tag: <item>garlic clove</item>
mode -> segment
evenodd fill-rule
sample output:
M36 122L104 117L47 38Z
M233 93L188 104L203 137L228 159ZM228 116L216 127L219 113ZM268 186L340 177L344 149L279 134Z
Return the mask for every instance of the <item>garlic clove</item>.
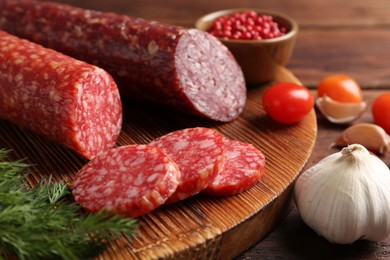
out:
M320 235L332 243L349 244L361 239L373 241L382 241L390 235L390 171L386 164L376 156L370 154L366 148L358 144L353 144L343 148L340 152L329 155L317 164L306 171L297 179L294 189L294 199L303 221Z
M325 96L323 97L317 98L316 103L317 106L320 111L329 121L333 123L342 124L349 123L359 118L363 113L367 107L367 103L363 101L359 103L348 103L340 102L336 101L329 97Z
M373 153L382 155L386 153L390 150L390 138L383 128L375 124L365 123L360 123L351 126L344 130L338 138L331 146L343 147L355 143L363 145L367 149Z

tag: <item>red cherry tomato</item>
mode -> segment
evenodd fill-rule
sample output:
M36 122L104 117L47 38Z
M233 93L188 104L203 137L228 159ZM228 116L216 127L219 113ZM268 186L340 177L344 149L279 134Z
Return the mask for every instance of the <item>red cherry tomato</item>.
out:
M294 83L286 82L280 82L282 83L277 83L269 87L265 92L262 98L263 107L265 111L270 117L279 122L288 124L297 122L301 120L310 112L313 107L314 103L314 98L310 91L303 86Z
M342 102L355 103L360 103L362 100L362 92L360 87L355 80L350 77L346 75L340 74L335 75L327 76L320 81L317 88L318 97L327 96L331 98L336 101Z
M390 134L390 93L384 93L375 98L372 105L372 113L375 123L380 126L389 134Z

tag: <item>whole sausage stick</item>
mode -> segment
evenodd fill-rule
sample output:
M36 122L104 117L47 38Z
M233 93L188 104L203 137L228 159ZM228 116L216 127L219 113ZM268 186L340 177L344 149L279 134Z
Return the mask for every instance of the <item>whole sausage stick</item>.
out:
M0 30L0 118L10 121L22 127L40 134L54 141L75 151L84 157L90 159L114 146L121 129L122 121L122 107L118 89L112 77L105 71L97 67L75 59L55 51L9 34Z
M225 122L231 121L238 117L243 110L246 100L246 89L243 75L241 69L227 48L215 38L207 33L194 29L189 29L122 15L88 10L62 4L46 2L38 2L27 0L8 0L0 10L0 28L11 33L96 65L108 71L115 79L123 95L141 101L172 108L187 113L192 113L215 120Z

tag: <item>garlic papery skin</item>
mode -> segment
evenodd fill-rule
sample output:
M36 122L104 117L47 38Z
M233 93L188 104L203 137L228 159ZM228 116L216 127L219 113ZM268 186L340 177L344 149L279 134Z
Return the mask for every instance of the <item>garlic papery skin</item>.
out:
M359 103L352 103L338 102L327 96L322 97L316 99L316 105L321 113L325 116L326 119L333 123L338 124L343 124L350 123L360 118L363 113L367 107L367 103L363 101Z
M383 128L375 124L367 123L359 123L346 128L331 146L343 147L349 144L353 143L357 143L362 145L370 151L376 154L381 155L387 153L390 149L390 138L386 132Z
M332 243L349 244L361 239L373 241L380 241L386 238L390 233L390 171L386 164L374 155L370 154L366 148L358 144L353 144L343 148L340 152L332 154L322 160L317 164L306 171L297 179L294 189L294 197L296 205L303 221L320 235Z

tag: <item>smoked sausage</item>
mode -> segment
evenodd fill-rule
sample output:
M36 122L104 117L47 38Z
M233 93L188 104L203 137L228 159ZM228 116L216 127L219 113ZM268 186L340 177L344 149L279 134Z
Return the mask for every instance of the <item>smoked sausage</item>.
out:
M102 69L70 57L63 54L9 34L0 30L0 119L5 119L73 150L85 158L90 159L114 146L122 126L122 105L117 85L109 74Z
M127 98L175 109L185 113L191 113L222 122L229 122L238 117L243 110L246 100L246 87L242 71L233 56L223 44L214 37L207 33L196 29L190 29L112 13L88 10L63 4L25 0L8 0L0 11L0 28L20 37L28 39L76 58L96 65L108 71L115 79L123 96Z

